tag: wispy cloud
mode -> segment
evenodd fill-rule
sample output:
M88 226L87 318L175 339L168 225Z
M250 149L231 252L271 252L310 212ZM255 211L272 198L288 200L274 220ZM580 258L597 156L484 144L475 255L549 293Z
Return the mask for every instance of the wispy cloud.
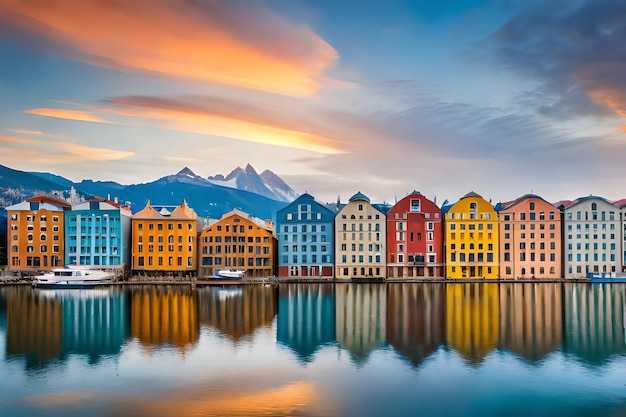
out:
M35 108L24 111L25 113L35 115L70 120L91 122L100 123L112 123L87 111L58 108Z
M0 135L0 143L4 149L1 158L3 163L13 163L26 162L30 164L37 163L49 165L56 165L72 163L81 163L89 161L110 161L122 159L133 156L135 152L95 147L64 141L52 140L39 140Z
M326 85L335 87L343 83L329 78L324 74L338 59L338 52L308 27L294 23L254 2L206 0L202 1L180 0L159 1L59 0L52 2L15 1L0 1L0 19L10 30L5 34L17 41L29 39L41 47L71 59L92 65L123 72L162 76L223 84L295 96L307 96L313 94Z

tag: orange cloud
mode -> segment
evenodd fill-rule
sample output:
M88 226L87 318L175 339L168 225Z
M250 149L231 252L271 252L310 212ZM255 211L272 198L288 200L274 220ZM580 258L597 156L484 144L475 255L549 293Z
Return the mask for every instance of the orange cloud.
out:
M80 121L94 122L99 123L110 123L110 122L87 112L83 111L66 109L54 108L36 108L25 111L25 113L30 114L49 117L56 118Z
M47 50L51 49L68 58L92 65L129 73L156 74L205 82L211 82L295 96L310 96L327 82L335 88L339 82L327 79L324 72L334 64L338 57L337 51L306 26L295 24L266 9L247 3L243 7L232 1L217 1L195 2L184 0L174 0L154 2L94 0L57 0L53 2L7 0L0 2L0 19L20 33L35 37Z
M134 152L93 147L67 142L37 140L4 136L0 136L0 144L3 144L3 157L13 162L18 160L32 162L37 162L49 164L61 164L91 161L107 161L123 159L133 156Z
M207 102L201 102L201 98L196 97L196 102L189 96L188 101L155 97L131 97L116 98L104 101L111 106L78 110L52 108L41 108L29 110L25 113L74 120L115 124L125 126L138 126L209 135L245 141L307 150L324 154L335 154L344 152L342 143L319 132L321 129L309 128L299 128L297 121L290 121L287 115L275 111L263 110L258 107L220 99L208 104L209 99L205 97ZM98 114L107 114L112 117L105 119ZM143 125L135 119L145 119Z

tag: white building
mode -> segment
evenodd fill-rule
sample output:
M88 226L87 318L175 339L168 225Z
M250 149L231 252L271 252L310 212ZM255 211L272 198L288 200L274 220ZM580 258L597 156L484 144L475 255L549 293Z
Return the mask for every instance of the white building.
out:
M623 227L619 208L602 197L590 196L577 199L563 207L564 215L564 277L569 278L585 277L587 273L602 273L621 272L622 266L622 231Z

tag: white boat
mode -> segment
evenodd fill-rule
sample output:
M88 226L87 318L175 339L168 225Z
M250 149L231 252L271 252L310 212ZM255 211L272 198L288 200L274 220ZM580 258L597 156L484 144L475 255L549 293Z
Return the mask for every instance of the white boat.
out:
M112 273L104 271L79 268L72 268L66 267L52 270L53 271L35 277L33 281L33 286L41 288L86 288L101 285L109 285L114 277Z
M217 277L220 278L224 278L239 279L243 278L244 274L245 274L245 270L218 270L217 273Z

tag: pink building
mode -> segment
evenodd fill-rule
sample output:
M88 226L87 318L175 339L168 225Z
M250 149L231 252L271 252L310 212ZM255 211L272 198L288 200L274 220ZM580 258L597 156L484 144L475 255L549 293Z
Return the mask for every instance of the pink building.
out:
M561 211L539 196L531 194L527 194L511 202L504 203L499 215L500 251L500 278L559 278L563 276L562 266Z

